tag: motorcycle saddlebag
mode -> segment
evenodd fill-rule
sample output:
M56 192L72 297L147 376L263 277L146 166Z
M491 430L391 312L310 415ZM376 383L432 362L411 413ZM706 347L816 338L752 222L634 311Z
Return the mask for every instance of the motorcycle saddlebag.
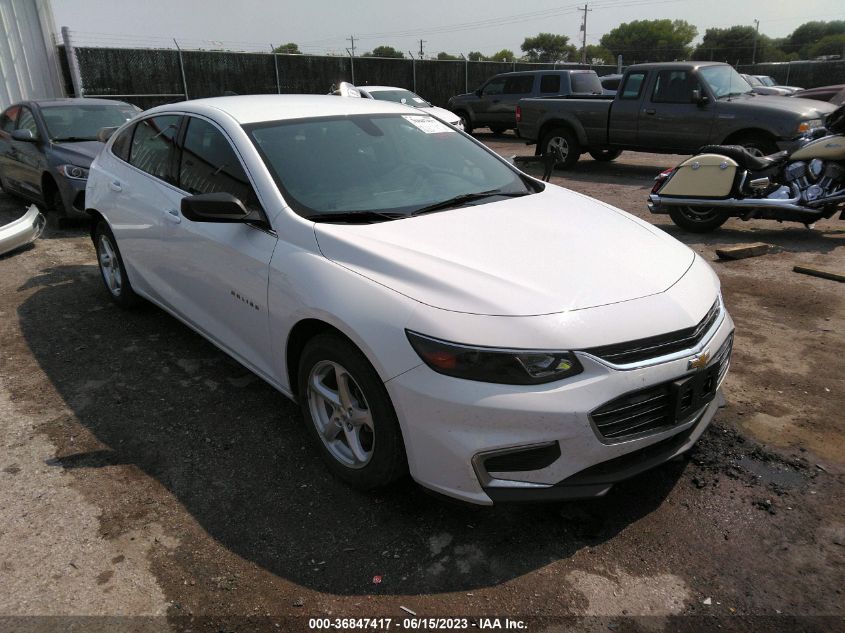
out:
M716 154L700 154L692 157L681 163L665 185L659 190L659 195L664 196L714 198L725 198L730 195L738 166L737 162L728 157Z

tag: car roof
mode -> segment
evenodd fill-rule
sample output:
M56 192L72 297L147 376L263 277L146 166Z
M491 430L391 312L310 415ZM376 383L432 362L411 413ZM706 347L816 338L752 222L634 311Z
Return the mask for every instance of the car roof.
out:
M34 104L41 108L46 108L58 106L79 105L131 105L126 102L118 100L94 98L56 98L54 99L41 99L31 100L28 102Z
M372 85L374 86L366 85L363 86L356 86L357 88L365 90L369 92L375 92L395 90L404 90L409 92L413 92L411 89L404 88L393 86Z
M360 114L388 114L392 113L407 114L412 113L420 115L419 111L408 106L391 102L370 99L342 98L331 95L284 95L263 94L220 97L185 101L156 107L146 113L182 112L208 114L214 110L224 112L240 124L246 124L271 121L329 116L342 116Z
M712 62L688 61L686 62L656 62L636 64L629 67L628 70L634 69L643 70L659 69L663 70L682 69L691 69L712 66L730 66L722 62Z

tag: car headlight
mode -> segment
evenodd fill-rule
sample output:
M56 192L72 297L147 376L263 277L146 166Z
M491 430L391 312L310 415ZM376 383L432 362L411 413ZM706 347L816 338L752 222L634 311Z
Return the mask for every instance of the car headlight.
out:
M798 132L803 133L808 131L823 126L823 120L819 118L815 119L811 119L806 121L801 122L798 127Z
M557 351L506 349L468 346L441 340L406 330L409 342L419 356L430 368L439 373L469 380L492 383L520 385L548 383L581 373L583 368L573 353L568 351Z
M87 179L89 174L89 170L90 169L70 164L63 164L58 167L58 171L67 178L81 180Z

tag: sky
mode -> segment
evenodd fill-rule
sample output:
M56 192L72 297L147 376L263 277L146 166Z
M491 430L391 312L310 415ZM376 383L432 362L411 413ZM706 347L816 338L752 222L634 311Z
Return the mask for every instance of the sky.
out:
M295 41L303 52L343 54L350 45L348 38L355 36L356 55L383 44L418 55L422 38L426 56L442 51L457 54L476 50L489 55L506 47L519 55L523 38L545 31L570 36L570 40L580 45L580 27L583 14L571 0L531 0L520 13L514 0L310 0L306 2L247 0L51 0L57 28L68 26L76 45L172 47L174 37L184 48L223 48L245 50L269 50L270 46ZM845 19L844 0L805 0L801 2L774 0L588 0L587 44L598 44L601 35L623 22L639 19L683 19L697 26L700 39L707 27L723 27L739 24L752 25L755 18L760 20L760 32L773 37L783 37L804 21Z

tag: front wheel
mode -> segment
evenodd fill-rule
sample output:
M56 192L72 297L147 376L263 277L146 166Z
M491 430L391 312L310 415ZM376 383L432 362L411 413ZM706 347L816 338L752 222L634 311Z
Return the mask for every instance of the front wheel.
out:
M572 130L565 128L554 128L545 134L541 146L542 150L542 154L555 154L557 161L556 165L565 168L570 168L578 161L581 152L579 143L577 137Z
M708 207L672 206L669 212L670 217L675 224L684 230L695 233L704 233L712 231L724 224L728 216L718 212L715 208Z
M304 419L318 451L331 472L355 488L367 490L386 486L407 472L407 467L403 440L394 409L383 383L364 355L346 339L334 334L322 334L306 343L298 368L298 392Z
M597 150L592 150L589 152L592 158L597 161L604 162L610 162L614 160L620 156L623 150L602 149Z
M777 152L778 148L775 142L766 136L758 134L749 134L738 137L735 141L735 144L743 147L751 154L758 157L768 156Z

